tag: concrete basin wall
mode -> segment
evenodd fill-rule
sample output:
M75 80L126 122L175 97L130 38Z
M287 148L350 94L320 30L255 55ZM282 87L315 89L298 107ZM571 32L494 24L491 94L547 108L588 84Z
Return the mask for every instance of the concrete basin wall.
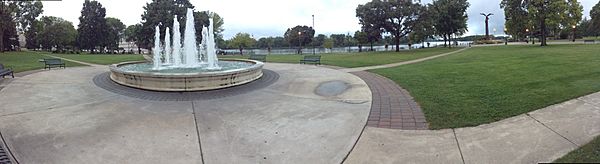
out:
M116 64L110 66L111 73L110 77L113 81L122 85L149 90L162 91L192 91L211 90L218 89L240 85L251 82L258 79L263 75L262 70L264 63L252 60L230 59L226 61L232 61L253 63L254 65L250 67L241 69L231 70L216 72L182 73L169 74L163 73L126 72L118 69L118 67L125 65L132 64L144 63L143 61L133 62L127 62Z

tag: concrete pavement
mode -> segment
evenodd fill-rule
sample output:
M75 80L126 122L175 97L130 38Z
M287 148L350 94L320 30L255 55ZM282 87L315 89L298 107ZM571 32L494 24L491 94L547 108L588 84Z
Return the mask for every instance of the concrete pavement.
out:
M357 77L336 70L306 65L280 64L266 64L265 68L277 72L280 76L278 81L267 87L242 94L218 99L197 101L153 101L128 97L108 91L96 86L92 81L93 77L108 71L108 67L80 67L40 72L13 80L0 91L0 132L14 156L21 163L240 163L324 163L337 163L346 157L358 138L365 124L370 107L371 94L367 85ZM328 87L334 87L332 94L316 94L317 87L327 91ZM341 90L335 84L344 84Z

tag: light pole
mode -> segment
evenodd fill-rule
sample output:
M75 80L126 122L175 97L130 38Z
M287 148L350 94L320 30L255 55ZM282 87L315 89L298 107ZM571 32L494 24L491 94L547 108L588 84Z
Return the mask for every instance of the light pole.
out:
M302 54L301 51L302 50L301 37L302 32L298 32L298 36L299 40L298 38L299 44L298 54Z
M573 40L571 41L575 42L576 36L576 25L574 25L572 26L573 32Z
M528 28L524 31L526 31L527 34L528 32L528 37L531 42L531 34L529 29Z
M313 13L312 18L312 24L313 32L314 30L316 34L315 27L314 23L315 25L314 21L315 22L314 20L316 19L314 19L315 17ZM316 53L314 41L312 43L313 48L312 46L313 50L313 55L317 54Z

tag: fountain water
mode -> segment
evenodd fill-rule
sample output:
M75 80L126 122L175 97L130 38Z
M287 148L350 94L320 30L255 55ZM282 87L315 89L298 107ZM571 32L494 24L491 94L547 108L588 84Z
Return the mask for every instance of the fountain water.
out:
M179 28L180 28L180 25L177 19L177 15L176 14L174 18L173 29L173 45L172 52L173 62L175 62L171 65L174 67L181 67L182 65L182 58L180 48L181 50L181 36Z
M171 45L170 41L171 37L170 36L170 31L168 26L166 29L165 38L164 55L164 63L165 65L169 65L172 64L172 60Z
M154 44L153 53L153 61L154 65L153 69L156 70L162 69L161 68L161 58L160 60L161 55L160 38L159 26L157 25L155 28Z
M212 70L217 70L221 68L218 64L218 59L216 56L216 46L214 40L214 35L212 31L212 19L208 28L204 27L202 33L202 41L200 45L197 44L195 26L192 9L188 9L186 17L186 22L184 34L183 47L181 44L181 35L179 31L179 23L176 15L174 19L173 28L172 46L171 43L171 38L169 29L167 26L165 38L164 46L160 45L159 36L160 38L159 26L156 26L154 52L154 70L158 70L172 68L192 68L203 67ZM162 55L164 60L159 60ZM162 51L162 47L164 47L164 52Z

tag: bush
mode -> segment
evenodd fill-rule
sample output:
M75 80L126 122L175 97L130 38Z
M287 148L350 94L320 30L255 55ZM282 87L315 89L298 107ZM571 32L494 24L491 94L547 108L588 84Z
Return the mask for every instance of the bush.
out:
M504 41L498 40L477 40L473 42L475 43L473 44L497 44L504 43Z

